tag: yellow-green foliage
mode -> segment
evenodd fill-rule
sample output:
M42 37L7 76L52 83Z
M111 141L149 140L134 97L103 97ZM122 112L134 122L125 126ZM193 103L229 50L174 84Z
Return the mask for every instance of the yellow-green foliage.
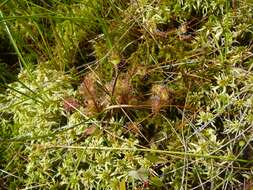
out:
M0 106L1 145L0 162L0 189L22 189L27 188L50 189L222 189L241 189L253 183L251 167L252 163L253 83L252 60L252 3L246 0L240 1L170 1L164 0L158 1L140 0L132 1L114 0L76 1L18 1L10 0L3 3L2 16L6 35L11 39L9 45L13 45L16 49L22 68L14 82L5 81L1 83ZM3 66L0 71L10 71L10 67L0 58ZM7 74L3 74L3 79L8 78Z
M61 103L65 97L72 96L75 94L71 86L70 77L62 72L56 70L50 69L49 63L40 63L35 70L30 72L25 70L20 72L18 76L18 81L9 85L9 89L6 91L7 95L6 99L8 102L7 107L9 107L7 111L14 113L13 121L20 126L19 128L20 134L24 135L28 135L33 137L37 135L42 135L46 134L54 127L60 126L61 120L60 113L64 111L61 108Z

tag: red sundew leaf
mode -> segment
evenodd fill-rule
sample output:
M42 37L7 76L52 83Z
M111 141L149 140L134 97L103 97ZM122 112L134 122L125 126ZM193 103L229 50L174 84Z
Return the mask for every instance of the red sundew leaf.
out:
M155 114L159 113L159 112L161 108L161 98L158 96L152 96L151 99L151 103L152 113Z
M149 181L144 181L143 184L143 188L148 188L149 186Z
M79 108L80 106L79 102L75 99L73 98L66 98L68 99L64 99L64 104L63 106L65 111L69 112L74 111L74 110Z
M90 127L85 129L83 133L84 135L88 136L94 134L97 128L96 126L92 126Z

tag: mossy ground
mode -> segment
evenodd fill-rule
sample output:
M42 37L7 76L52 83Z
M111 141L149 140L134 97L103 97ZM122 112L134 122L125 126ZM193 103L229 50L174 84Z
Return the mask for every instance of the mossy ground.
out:
M0 54L0 136L0 189L195 189L251 189L253 185L252 162L253 85L253 4L250 0L213 1L121 0L76 0L62 1L48 0L44 1L8 0L0 3L0 37L1 41Z

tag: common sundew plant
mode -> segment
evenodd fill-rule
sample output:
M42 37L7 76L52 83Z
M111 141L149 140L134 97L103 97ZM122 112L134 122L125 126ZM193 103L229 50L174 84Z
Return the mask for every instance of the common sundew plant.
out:
M237 189L251 190L253 186L253 60L253 3L249 0L207 0L203 1L151 0L42 0L3 0L0 4L0 183L0 189L81 189L150 190L159 189L172 190L193 189L228 190Z

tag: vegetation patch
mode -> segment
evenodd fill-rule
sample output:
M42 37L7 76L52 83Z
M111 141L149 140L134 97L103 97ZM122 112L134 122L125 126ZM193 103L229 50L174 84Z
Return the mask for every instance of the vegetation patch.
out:
M0 3L0 38L2 42L0 48L0 189L167 189L251 189L253 182L252 166L253 80L253 22L253 4L249 1L196 1L136 0L132 1L116 0L93 0L46 1L8 0Z

